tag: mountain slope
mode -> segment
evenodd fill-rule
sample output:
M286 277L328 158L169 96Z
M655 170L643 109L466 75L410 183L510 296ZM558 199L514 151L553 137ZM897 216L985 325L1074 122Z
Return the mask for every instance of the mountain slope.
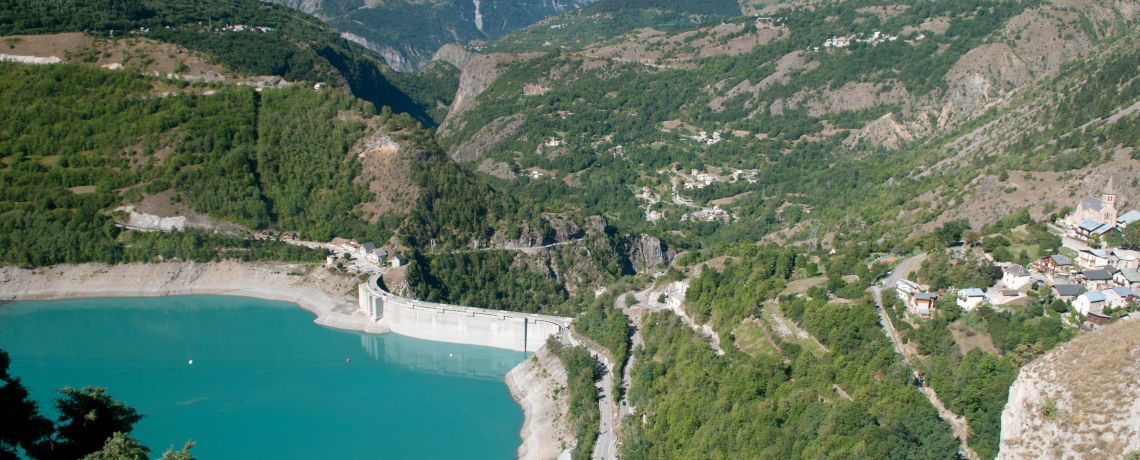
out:
M327 82L336 86L348 86L356 96L380 106L388 106L401 113L409 113L426 125L436 124L427 112L435 109L441 98L420 94L424 99L413 100L389 79L395 75L379 55L340 37L319 20L301 12L255 0L220 1L176 0L172 1L138 0L119 2L94 2L67 4L31 2L27 0L2 0L0 4L0 31L5 36L21 34L36 35L76 32L83 32L96 38L92 47L99 48L101 44L116 43L112 39L144 39L173 45L192 52L210 56L211 63L220 65L234 76L253 75L278 76L290 81ZM401 86L418 86L416 82L400 82ZM142 58L133 65L141 65Z
M554 14L588 5L595 0L582 0L529 2L517 0L484 1L456 0L409 1L335 0L293 1L281 0L275 2L317 15L347 38L382 55L393 68L402 72L414 71L425 65L442 45L452 43L466 44L493 40Z
M504 179L490 179L519 194L559 196L595 212L609 212L618 228L656 228L655 232L757 239L782 228L781 238L808 234L795 215L779 216L788 204L812 209L812 217L840 223L905 236L946 211L924 194L957 190L960 177L923 173L983 122L1027 85L1061 69L1064 63L1095 47L1109 36L1130 31L1137 11L1135 2L1109 4L1078 2L1061 6L1031 1L970 2L825 3L772 10L770 18L738 18L674 33L645 28L592 45L543 53L492 53L468 59L488 65L464 67L455 106L437 132L453 157ZM678 195L704 205L719 204L744 225L708 226L683 219L694 210L669 198L675 183L695 182L692 170L715 179ZM502 174L525 169L544 173L537 181ZM647 187L663 200L651 203L637 197ZM645 221L649 211L664 213L664 220ZM738 179L754 168L754 185ZM850 43L842 47L825 47L840 37ZM885 219L905 224L873 226Z

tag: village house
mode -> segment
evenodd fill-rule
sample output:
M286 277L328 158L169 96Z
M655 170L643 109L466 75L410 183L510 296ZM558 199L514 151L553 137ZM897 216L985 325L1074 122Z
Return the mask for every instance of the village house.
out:
M1081 294L1081 286L1076 284L1059 284L1053 286L1053 291L1056 298L1067 302L1071 302Z
M965 289L962 289L957 292L957 305L967 311L973 310L983 302L987 300L985 293L981 289L975 288L969 288Z
M1095 312L1090 312L1086 317L1087 322L1100 326L1103 326L1111 323L1111 317Z
M1089 291L1097 291L1105 289L1112 286L1113 281L1113 277L1107 270L1088 270L1080 273L1078 277Z
M1129 268L1123 268L1113 275L1113 282L1119 286L1125 287L1131 289L1137 289L1140 285L1140 270Z
M1082 266L1089 268L1094 268L1103 267L1109 264L1109 253L1102 249L1082 249L1078 255L1078 263Z
M1086 241L1094 235L1101 237L1114 229L1114 226L1105 223L1095 219L1087 218L1078 222L1074 228L1075 236L1078 238Z
M390 265L393 267L400 267L406 265L408 261L404 256L400 255L396 255L390 259Z
M928 292L922 292L914 294L914 309L913 311L923 318L929 318L933 310L935 309L934 302L938 297L938 293Z
M1015 264L1003 269L1002 281L1005 286L1011 289L1017 290L1029 284L1031 280L1030 272L1020 265Z
M1127 228L1130 225L1140 220L1140 211L1135 210L1131 210L1117 218L1117 227L1121 229Z
M1134 300L1138 297L1134 292L1127 288L1123 287L1117 287L1105 290L1101 292L1106 297L1106 305L1114 308L1122 308L1127 306L1129 302Z
M1109 263L1114 266L1121 269L1129 268L1134 269L1140 269L1140 251L1120 249L1114 249L1109 256Z
M361 244L361 250L364 259L371 263L378 265L382 264L387 255L386 251L382 248L377 248L372 242Z
M1102 313L1107 299L1104 294L1098 291L1090 291L1079 296L1072 303L1074 308L1082 315L1088 316L1090 312L1098 313Z
M1071 262L1066 256L1057 254L1045 257L1034 263L1040 271L1056 274L1068 274L1072 266Z

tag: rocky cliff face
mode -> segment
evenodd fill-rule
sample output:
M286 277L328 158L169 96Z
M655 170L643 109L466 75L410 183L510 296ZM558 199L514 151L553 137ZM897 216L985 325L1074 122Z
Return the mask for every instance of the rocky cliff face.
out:
M372 42L365 38L348 32L341 32L341 37L359 44L379 54L383 57L390 67L399 72L414 72L422 67L427 63L431 61L424 51L411 48L401 50L389 46L385 46Z
M633 270L639 274L648 271L656 270L660 266L668 266L676 254L657 238L644 234L638 235L626 235L627 255Z
M279 4L291 8L299 10L308 14L313 14L320 6L320 0L264 0L269 2Z
M450 63L458 69L462 71L468 62L477 54L461 46L453 44L446 44L434 53L431 59L432 61L441 60Z
M1140 451L1140 350L1140 320L1118 322L1098 331L1087 334L1059 347L1023 368L1018 378L1010 388L1009 399L1002 415L1001 449L997 459L1004 460L1050 458L1119 459L1129 452Z
M523 53L517 54L493 53L485 55L474 55L469 57L462 67L459 88L445 120L437 131L439 137L444 138L449 137L453 131L462 129L463 125L459 120L463 113L474 106L476 97L492 84L507 67L498 64L528 60L540 55L540 53Z
M478 160L500 142L512 136L525 121L525 117L522 113L498 118L494 120L481 129L477 134L467 141L453 146L448 150L448 154L456 161L462 162Z
M575 443L570 421L566 371L560 360L549 351L548 347L543 346L534 355L510 371L504 378L513 398L524 408L525 419L519 436L524 440L518 450L518 459L523 460L549 460L558 458L564 447L572 447Z

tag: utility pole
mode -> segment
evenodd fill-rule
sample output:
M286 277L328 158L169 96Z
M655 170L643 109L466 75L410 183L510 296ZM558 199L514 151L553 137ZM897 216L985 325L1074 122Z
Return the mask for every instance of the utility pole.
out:
M821 225L821 221L817 219L810 219L807 223L810 229L809 252L813 252L817 249L818 241L818 229Z

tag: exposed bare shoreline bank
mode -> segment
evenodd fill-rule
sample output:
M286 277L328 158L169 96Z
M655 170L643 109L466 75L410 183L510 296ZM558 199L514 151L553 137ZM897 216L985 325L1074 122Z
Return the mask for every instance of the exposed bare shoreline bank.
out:
M310 265L279 263L245 263L225 261L215 263L169 262L150 264L135 263L110 266L93 263L44 267L31 270L8 266L0 267L0 302L13 301L57 300L105 297L155 297L181 295L231 295L290 302L315 314L314 323L343 330L362 331L376 324L358 311L355 286L361 279ZM519 449L519 458L528 460L555 459L561 451L567 429L555 429L556 414L568 413L550 396L558 383L565 389L565 373L560 361L543 348L535 356L542 356L541 365L531 360L524 361L504 378L513 397L523 408L525 421L520 434L522 445Z

